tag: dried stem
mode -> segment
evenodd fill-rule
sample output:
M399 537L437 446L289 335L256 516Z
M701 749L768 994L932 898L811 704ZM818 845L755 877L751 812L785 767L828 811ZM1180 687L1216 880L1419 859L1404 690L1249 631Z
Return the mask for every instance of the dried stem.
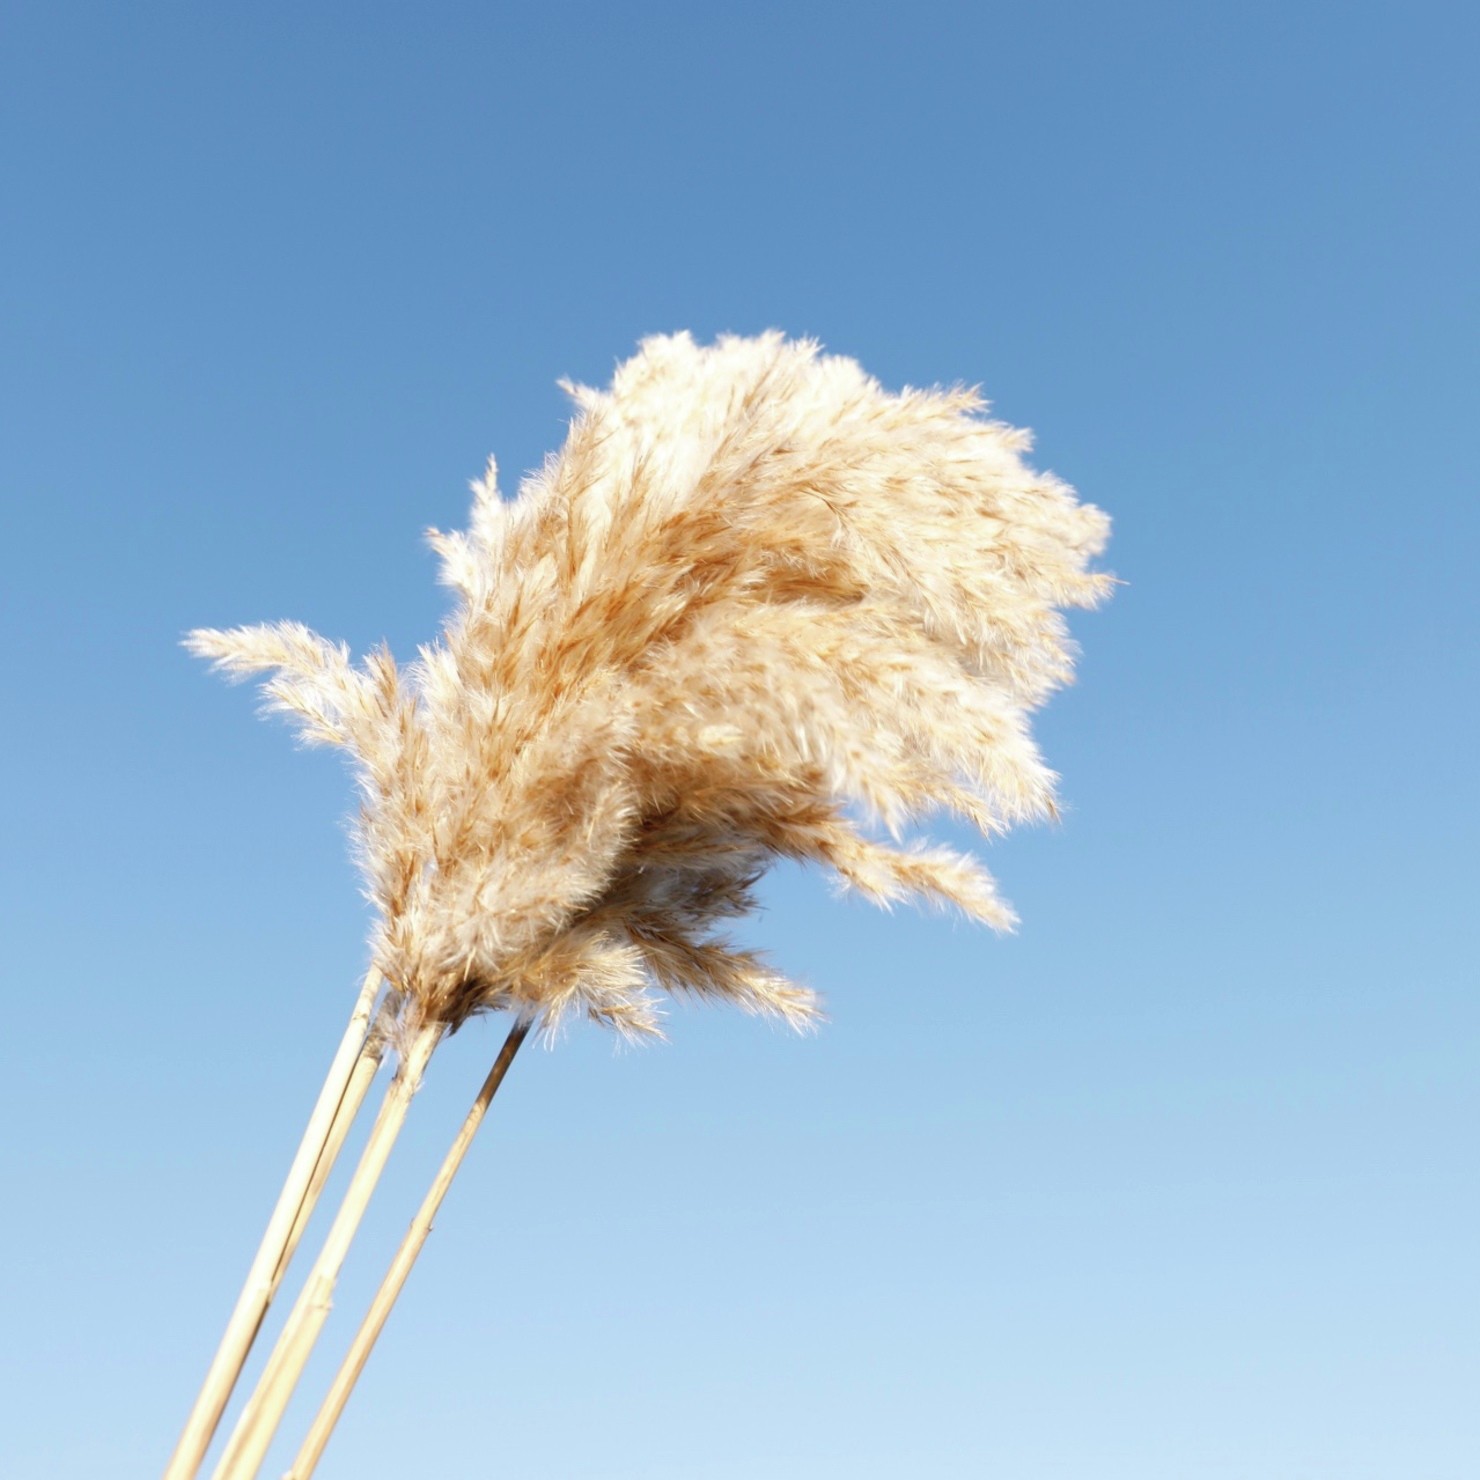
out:
M336 1164L348 1134L362 1109L370 1087L378 1072L385 1053L385 1039L373 1028L363 1050L356 1062L298 1215L283 1251L274 1279L280 1282L298 1246L324 1187Z
M402 1241L307 1436L284 1480L307 1480L311 1477L388 1317L429 1234L443 1200L518 1049L529 1032L529 1022L517 1022L510 1031L427 1194Z
M259 1469L330 1310L339 1272L402 1126L425 1067L444 1030L440 1023L418 1029L405 1051L400 1069L389 1087L336 1217L255 1389L234 1430L213 1480L252 1480Z
M236 1304L165 1473L164 1480L194 1480L290 1258L327 1171L325 1152L345 1107L346 1093L363 1058L372 1008L381 984L380 972L373 968L366 976L347 1027L335 1055Z

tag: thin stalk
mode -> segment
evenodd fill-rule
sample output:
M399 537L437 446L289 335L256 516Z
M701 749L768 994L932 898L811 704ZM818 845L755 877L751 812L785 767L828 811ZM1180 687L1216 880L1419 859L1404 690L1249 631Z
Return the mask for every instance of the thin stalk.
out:
M380 973L372 968L366 977L263 1236L225 1330L164 1475L164 1480L194 1480L283 1274L295 1229L301 1231L309 1191L365 1042L373 1005L381 985Z
M355 1064L297 1217L284 1248L275 1275L275 1282L280 1282L299 1244L324 1187L336 1164L348 1134L362 1109L370 1087L380 1068L385 1053L385 1039L372 1028L370 1037ZM382 1017L387 1016L383 1005Z
M420 1028L407 1047L401 1065L386 1094L342 1202L323 1245L214 1474L214 1480L254 1480L332 1306L332 1296L342 1265L399 1133L425 1067L444 1029L439 1023Z
M301 1448L283 1480L308 1480L312 1475L386 1321L429 1234L441 1204L492 1101L531 1024L519 1021L512 1027L385 1276Z

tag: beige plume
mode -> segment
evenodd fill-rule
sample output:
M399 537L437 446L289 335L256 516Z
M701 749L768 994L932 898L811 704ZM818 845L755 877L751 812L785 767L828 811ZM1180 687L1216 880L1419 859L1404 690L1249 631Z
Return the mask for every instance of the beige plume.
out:
M979 398L966 390L885 392L853 362L774 334L699 347L686 335L647 340L605 393L570 386L578 411L564 448L506 504L488 470L467 533L430 535L458 603L439 639L405 672L382 650L355 667L344 650L293 623L192 633L188 645L234 675L274 670L266 693L313 741L341 745L352 754L361 784L360 859L379 913L373 960L423 1020L456 1025L477 1011L506 1008L550 1026L576 1012L636 1035L657 1029L650 987L725 1000L802 1025L816 1012L815 999L715 933L718 923L746 912L753 882L775 856L817 861L872 899L931 896L1001 929L1013 921L984 870L967 857L898 843L905 827L942 808L989 832L1052 812L1053 784L1028 732L1028 712L1072 673L1061 608L1094 604L1111 582L1088 567L1106 539L1107 518L1023 462L1026 434L981 418Z

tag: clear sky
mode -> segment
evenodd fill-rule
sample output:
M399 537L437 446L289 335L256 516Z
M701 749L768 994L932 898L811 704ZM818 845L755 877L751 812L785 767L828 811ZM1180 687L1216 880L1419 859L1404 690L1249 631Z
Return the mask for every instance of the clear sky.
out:
M0 1083L0 1472L9 1480L94 1480L159 1472L222 1326L363 969L366 918L344 850L349 784L333 756L302 753L177 647L187 627L286 617L409 656L444 610L422 528L457 525L490 451L513 481L562 439L561 375L600 383L646 333L787 330L856 357L887 384L969 380L1038 437L1038 457L1116 519L1109 564L1127 583L1104 611L1076 619L1083 673L1038 727L1069 804L1063 824L995 844L988 859L1025 923L1009 941L938 918L873 914L797 871L774 875L748 939L827 994L833 1022L808 1041L730 1015L679 1012L668 1047L619 1053L592 1031L518 1061L322 1467L324 1477L511 1475L531 1480L1468 1480L1480 1473L1476 701L1477 10L1461 4L160 5L13 0L0 17L0 467L6 785L0 820L7 1061ZM485 1023L440 1055L345 1280L320 1383L499 1040Z

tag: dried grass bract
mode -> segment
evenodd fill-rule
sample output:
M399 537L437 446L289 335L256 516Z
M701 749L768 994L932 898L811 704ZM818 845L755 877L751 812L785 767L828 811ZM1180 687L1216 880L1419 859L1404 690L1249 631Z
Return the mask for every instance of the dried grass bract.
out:
M1110 586L1089 564L1106 540L1107 518L1023 461L1027 435L980 417L981 401L968 390L886 392L853 363L775 334L699 347L686 335L648 340L604 392L570 386L578 410L564 447L506 503L488 469L466 533L431 533L457 603L441 635L403 672L384 650L355 666L345 650L292 623L192 633L188 645L234 675L273 672L265 691L311 740L346 748L361 786L359 858L378 912L373 958L415 1021L456 1025L475 1012L506 1008L551 1027L579 1013L633 1035L657 1031L653 987L725 1000L802 1026L816 1014L815 998L718 933L751 906L753 883L776 856L821 863L870 898L934 897L1000 929L1013 920L984 870L970 857L900 841L911 822L945 808L988 833L1052 812L1054 784L1029 735L1027 714L1071 674L1072 656L1060 608L1092 605Z

